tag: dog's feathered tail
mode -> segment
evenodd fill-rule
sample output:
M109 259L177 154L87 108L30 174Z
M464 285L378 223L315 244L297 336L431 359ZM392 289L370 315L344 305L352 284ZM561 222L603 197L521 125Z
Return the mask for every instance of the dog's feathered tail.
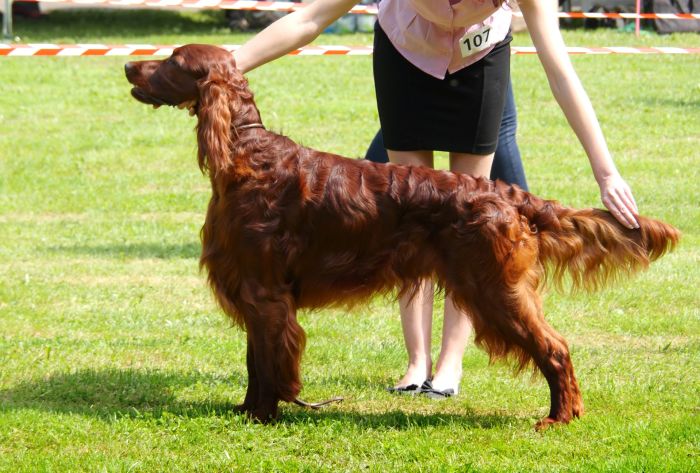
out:
M574 289L581 287L588 290L594 290L620 275L630 274L645 268L675 246L680 236L679 231L666 223L641 216L637 218L640 228L632 230L626 228L615 219L609 212L598 209L574 210L560 207L554 209L559 225L540 228L540 260L546 268L550 266L553 270L552 275L555 285L560 287L565 273L570 273Z
M628 229L616 220L607 210L589 209L578 210L565 207L554 201L545 201L517 188L506 189L505 195L531 223L532 230L538 233L539 243L539 260L549 278L560 290L566 273L570 275L574 289L596 290L617 277L639 271L675 247L680 238L680 232L674 227L663 222L638 215L639 229Z

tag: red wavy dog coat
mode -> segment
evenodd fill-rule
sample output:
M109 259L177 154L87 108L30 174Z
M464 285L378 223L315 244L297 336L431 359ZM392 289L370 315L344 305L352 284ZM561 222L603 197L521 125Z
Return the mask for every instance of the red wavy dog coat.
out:
M606 211L597 209L576 210L539 198L514 186L444 171L355 160L302 147L286 137L264 130L245 77L237 70L231 53L213 46L189 45L177 48L167 60L134 62L125 65L128 80L133 84L132 95L144 104L185 106L197 115L198 158L201 169L211 177L212 195L201 234L203 247L201 261L217 300L227 315L247 332L248 389L241 410L264 423L278 416L278 401L296 401L301 388L300 363L306 337L296 318L297 309L351 303L396 289L411 293L421 278L434 278L472 320L478 345L484 348L492 359L513 356L521 369L532 363L546 377L552 397L549 415L538 423L539 428L557 422L567 422L583 413L583 404L566 341L545 321L538 289L548 270L556 283L568 272L576 286L594 288L614 276L643 268L676 244L680 233L669 224L639 216L640 229L628 230Z

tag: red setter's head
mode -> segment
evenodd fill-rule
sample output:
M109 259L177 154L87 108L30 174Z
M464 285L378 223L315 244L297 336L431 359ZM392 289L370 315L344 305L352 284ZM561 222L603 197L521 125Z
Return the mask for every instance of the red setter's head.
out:
M253 123L260 123L259 113L253 102L253 95L248 88L247 79L236 69L233 54L216 46L197 44L190 44L175 49L170 57L164 60L130 62L125 65L126 78L134 86L131 91L132 96L142 103L153 105L155 109L164 104L187 109L198 117L197 133L199 149L198 156L200 167L215 174L230 170L234 165L231 147L233 140L237 135L236 127Z

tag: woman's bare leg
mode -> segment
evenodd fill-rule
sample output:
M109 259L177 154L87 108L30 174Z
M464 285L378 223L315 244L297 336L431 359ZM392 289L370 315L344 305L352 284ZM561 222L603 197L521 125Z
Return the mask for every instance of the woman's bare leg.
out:
M408 366L405 374L396 385L396 387L404 387L412 385L421 386L423 382L431 376L432 369L431 346L433 303L433 285L431 280L422 280L418 290L413 299L408 295L400 296L399 303L403 334L408 356Z
M445 301L445 305L441 349L432 383L435 390L453 389L457 394L462 374L462 361L464 352L472 331L471 323L466 315L456 308L449 293ZM475 155L463 153L450 153L450 167L452 171L470 174L474 176L489 176L494 154L486 155Z
M431 376L432 369L431 346L433 299L433 283L428 280L422 280L418 290L412 298L410 294L399 297L399 304L403 334L408 356L408 367L403 377L396 383L396 387L404 387L412 385L420 385ZM418 151L408 152L387 150L392 163L433 167L433 151Z

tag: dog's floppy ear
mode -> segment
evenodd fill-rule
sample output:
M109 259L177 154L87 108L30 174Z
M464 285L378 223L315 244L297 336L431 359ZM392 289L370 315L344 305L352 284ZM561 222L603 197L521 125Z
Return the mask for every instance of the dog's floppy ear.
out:
M211 69L207 76L198 82L199 91L197 136L198 144L198 158L200 169L215 174L225 171L233 166L233 157L231 153L231 123L233 116L240 108L240 100L230 85L231 77L227 68L221 68L224 70Z

